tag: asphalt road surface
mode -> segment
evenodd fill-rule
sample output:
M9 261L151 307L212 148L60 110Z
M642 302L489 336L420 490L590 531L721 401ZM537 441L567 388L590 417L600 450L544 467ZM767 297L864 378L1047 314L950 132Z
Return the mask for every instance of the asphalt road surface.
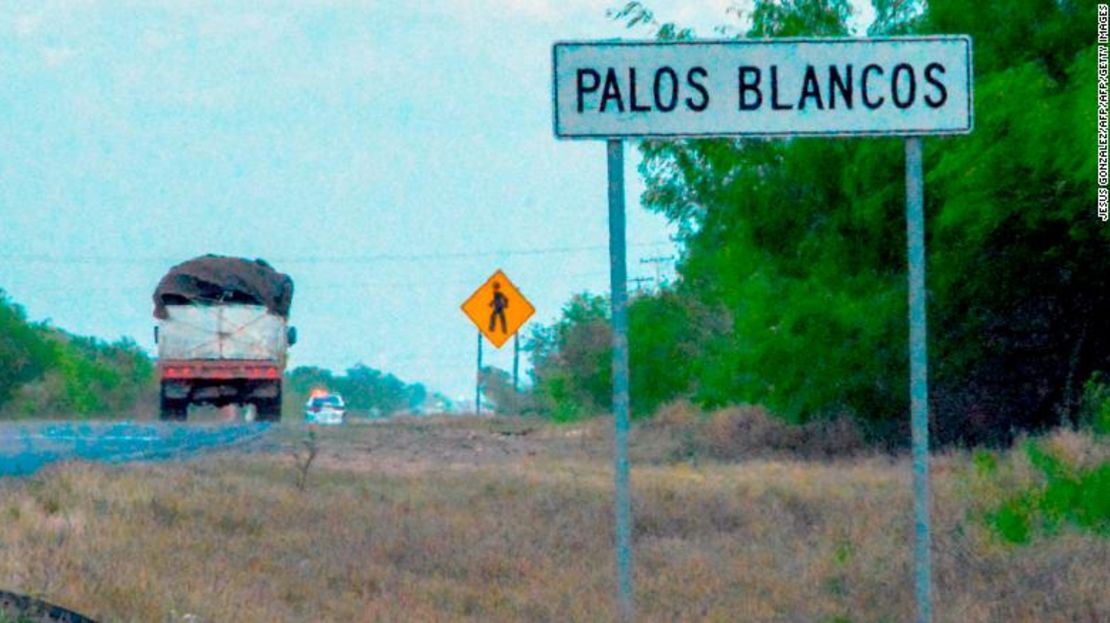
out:
M101 423L77 423L55 422L21 423L0 423L0 477L31 474L46 465L57 461L80 460L119 463L133 461L183 458L204 451L239 445L259 438L270 427L267 423L203 424L107 422Z

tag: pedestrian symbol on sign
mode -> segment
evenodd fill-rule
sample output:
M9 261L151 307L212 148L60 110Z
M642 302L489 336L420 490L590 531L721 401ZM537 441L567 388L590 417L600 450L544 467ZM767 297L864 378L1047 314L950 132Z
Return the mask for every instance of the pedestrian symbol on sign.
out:
M497 319L500 318L501 324L501 333L508 333L506 323L505 310L509 305L508 299L500 290L500 282L494 281L492 285L493 291L493 298L489 304L492 309L489 324L489 331L494 332Z

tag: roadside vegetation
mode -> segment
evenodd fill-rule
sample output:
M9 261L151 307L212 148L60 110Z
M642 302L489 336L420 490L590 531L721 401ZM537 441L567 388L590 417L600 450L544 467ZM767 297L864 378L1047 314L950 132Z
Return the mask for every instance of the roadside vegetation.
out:
M557 426L536 419L412 419L319 432L320 455L301 491L294 449L305 433L293 428L280 437L284 450L135 466L60 465L26 479L0 481L0 584L106 621L245 621L366 620L479 621L611 620L614 614L609 426L604 420ZM777 448L745 445L737 427L764 427L763 436L787 434L751 411L733 409L696 420L678 406L665 418L636 424L632 435L637 597L639 621L902 621L912 618L909 466L907 460L862 450L849 457L816 459L824 452L818 439L783 440ZM1059 521L1051 539L1036 531L1027 547L1000 535L991 518L1000 506L1047 481L1021 445L1012 451L946 452L934 460L934 546L938 621L1099 621L1109 611L1110 541L1077 522ZM1043 452L1082 469L1107 459L1108 447L1092 435L1062 432L1033 440Z
M24 310L0 289L0 419L76 419L99 418L151 419L157 416L159 391L154 360L133 339L124 338L111 342L89 337L78 336L44 322L29 322ZM342 393L356 415L383 415L421 410L430 396L421 384L407 384L394 376L359 364L342 374L318 367L300 367L286 372L284 411L291 417L299 416L310 392L316 388Z
M24 310L0 290L0 419L65 417L80 418L99 416L124 417L142 417L154 410L157 400L153 362L134 341L125 338L112 342L74 335L44 322L32 323L27 320Z

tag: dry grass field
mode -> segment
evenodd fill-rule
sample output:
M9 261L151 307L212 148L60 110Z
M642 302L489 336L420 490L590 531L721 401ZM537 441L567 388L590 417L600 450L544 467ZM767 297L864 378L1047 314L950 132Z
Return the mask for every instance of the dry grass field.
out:
M577 427L550 427L538 423L473 419L398 422L320 431L318 455L302 491L295 484L304 429L292 424L272 434L267 447L174 463L113 466L74 464L56 466L27 479L0 481L0 589L29 593L106 621L609 621L614 615L608 420ZM737 428L718 422L696 430L668 426L665 420L633 431L635 560L638 619L646 621L907 621L912 617L909 469L906 459L860 454L850 458L798 459L787 453L757 452L728 459L698 438ZM1108 621L1110 611L1110 540L1070 530L1020 548L1002 543L976 517L1029 475L1018 452L1001 455L1008 477L989 482L977 476L970 454L954 453L936 457L934 465L935 560L938 620L963 623L982 621ZM1088 438L1061 432L1049 442L1080 461L1107 454L1105 447Z

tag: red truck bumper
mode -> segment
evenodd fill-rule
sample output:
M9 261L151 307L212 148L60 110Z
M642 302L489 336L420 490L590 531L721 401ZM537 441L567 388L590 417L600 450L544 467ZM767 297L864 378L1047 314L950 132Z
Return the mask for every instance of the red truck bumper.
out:
M227 360L212 361L159 361L158 366L159 372L162 379L203 379L222 380L243 379L266 380L276 380L281 378L281 368L271 361Z

